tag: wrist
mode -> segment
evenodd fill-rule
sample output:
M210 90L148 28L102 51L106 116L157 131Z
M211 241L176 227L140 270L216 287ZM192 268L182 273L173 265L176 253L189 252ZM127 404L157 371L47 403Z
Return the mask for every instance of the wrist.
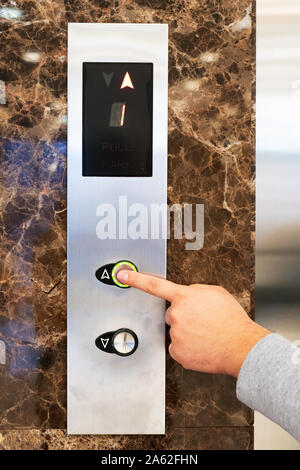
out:
M228 373L236 378L238 377L240 370L247 356L251 350L260 340L266 336L271 333L271 332L253 321L249 319L244 326L237 336L233 350L233 354L232 359Z

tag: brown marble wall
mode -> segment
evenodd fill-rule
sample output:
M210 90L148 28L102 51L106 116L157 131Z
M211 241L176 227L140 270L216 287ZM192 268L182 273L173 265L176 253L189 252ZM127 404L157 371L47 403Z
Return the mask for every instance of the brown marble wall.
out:
M171 240L168 246L168 279L183 283L199 282L221 284L232 292L250 313L253 307L252 299L254 278L254 126L251 110L253 96L254 62L253 6L249 0L126 0L112 1L90 0L22 0L18 1L2 1L0 8L1 49L0 53L1 183L1 284L0 339L6 344L6 364L0 364L0 449L106 449L152 449L251 449L253 444L253 414L235 398L235 381L229 377L200 374L184 370L169 358L167 362L167 436L75 437L66 435L66 124L66 31L68 22L161 22L169 24L169 170L168 193L170 203L205 203L205 247L200 251L184 251L184 240Z

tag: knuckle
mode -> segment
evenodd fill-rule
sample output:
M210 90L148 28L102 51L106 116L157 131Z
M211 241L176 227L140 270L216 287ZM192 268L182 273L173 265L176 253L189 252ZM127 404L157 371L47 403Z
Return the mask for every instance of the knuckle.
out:
M168 348L170 356L174 359L175 359L176 353L175 355L174 345L172 342L169 346L169 348Z
M174 360L179 364L185 369L188 369L188 364L182 356L181 351L180 353L180 348L177 348L175 344L172 342L169 346L169 353L173 360Z
M220 297L221 298L225 298L223 297L228 295L228 292L224 287L220 286L214 286L214 293Z
M170 306L169 308L166 309L165 314L167 316L170 318L172 310Z
M226 291L222 286L216 285L212 285L214 286L211 286L213 290L220 292L224 292Z
M192 284L189 286L190 288L196 290L194 289L199 289L200 286L202 286L198 283L194 283L196 284Z
M156 290L158 286L158 282L157 279L153 278L154 279L150 279L148 284L147 291L147 292L151 294L152 293Z
M173 326L172 328L171 326L170 332L170 336L173 342L177 344L181 341L180 340L179 330Z
M176 323L178 318L178 313L176 309L171 309L169 312L169 317L172 323Z
M187 367L187 365L182 357L182 356L176 347L173 342L172 342L169 347L169 353L173 360L174 360L178 363L184 368L186 369Z
M229 292L224 287L220 286L219 287L219 291L224 294L227 294L228 296Z

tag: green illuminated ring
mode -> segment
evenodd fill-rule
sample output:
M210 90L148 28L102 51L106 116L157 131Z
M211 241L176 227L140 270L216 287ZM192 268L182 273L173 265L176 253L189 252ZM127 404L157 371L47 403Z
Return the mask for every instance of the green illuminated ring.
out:
M119 261L116 265L115 263L114 267L113 267L111 275L114 282L118 287L125 288L131 287L125 284L120 283L115 275L115 272L117 268L121 265L126 265L131 268L132 268L133 271L138 272L138 270L136 266L132 263L131 262L126 260L121 260L123 261Z

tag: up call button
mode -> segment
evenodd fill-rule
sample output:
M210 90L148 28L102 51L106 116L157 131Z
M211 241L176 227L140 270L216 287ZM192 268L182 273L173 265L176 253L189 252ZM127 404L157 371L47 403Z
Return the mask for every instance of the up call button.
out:
M138 270L135 264L128 260L120 260L119 262L104 265L97 270L95 274L97 279L101 282L105 284L116 286L120 288L127 288L131 287L126 284L121 283L117 278L118 272L124 269L133 271L138 272Z
M115 284L116 285L121 288L126 288L131 287L126 284L121 283L117 278L117 274L122 270L131 270L136 272L138 271L136 266L131 262L126 260L122 260L115 264L112 270L112 278Z

